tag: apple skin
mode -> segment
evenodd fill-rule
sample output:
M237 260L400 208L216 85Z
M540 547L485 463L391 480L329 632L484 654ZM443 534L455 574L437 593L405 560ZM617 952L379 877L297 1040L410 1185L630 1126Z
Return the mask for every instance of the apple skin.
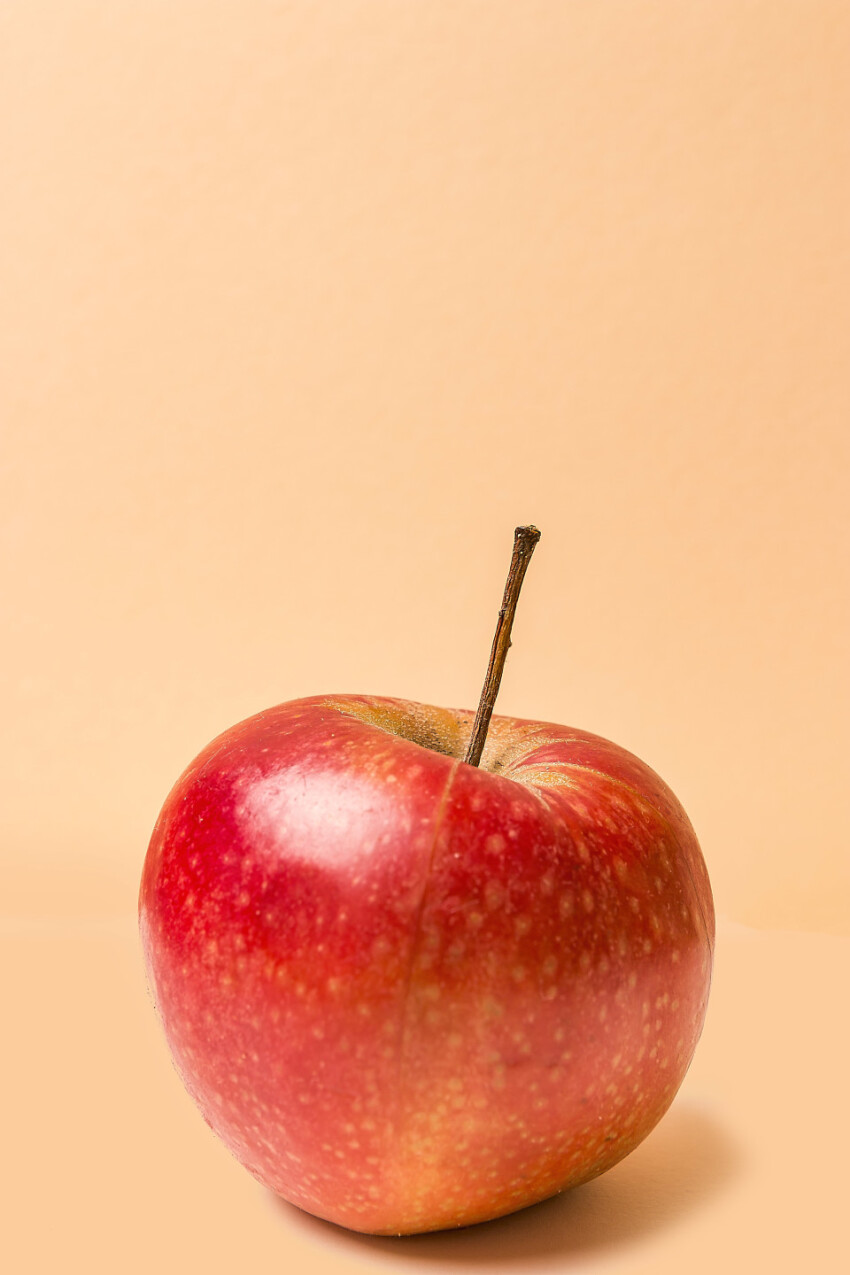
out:
M461 761L473 714L366 696L326 696L288 702L243 721L212 742L178 780L158 819L145 861L139 904L142 942L149 982L177 1069L205 1118L243 1165L265 1185L302 1209L357 1231L395 1235L462 1226L509 1213L601 1174L639 1144L669 1107L690 1063L705 1018L714 944L714 909L703 857L685 812L659 777L635 757L600 737L551 724L494 716L480 768Z

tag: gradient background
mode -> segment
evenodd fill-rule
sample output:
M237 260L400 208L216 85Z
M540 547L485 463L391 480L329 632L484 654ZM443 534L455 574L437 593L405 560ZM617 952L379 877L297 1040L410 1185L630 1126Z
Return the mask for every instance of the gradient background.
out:
M848 563L850 356L850 8L839 0L179 0L0 0L0 430L3 630L0 849L3 979L10 1044L2 1061L14 1270L310 1270L434 1267L659 1271L765 1261L772 1270L841 1266L850 954ZM722 924L709 1025L680 1099L657 1133L628 1162L582 1192L472 1233L403 1242L357 1240L271 1201L206 1133L172 1072L145 994L134 931L136 885L149 832L170 783L212 735L267 704L318 692L375 692L459 707L475 706L517 521L541 526L498 709L571 724L611 737L655 766L685 803L704 846Z

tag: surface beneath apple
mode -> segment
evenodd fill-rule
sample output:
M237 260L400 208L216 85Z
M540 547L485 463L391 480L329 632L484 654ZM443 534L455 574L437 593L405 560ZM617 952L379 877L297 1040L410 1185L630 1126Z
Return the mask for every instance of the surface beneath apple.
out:
M297 1206L356 1230L391 1235L462 1226L510 1212L602 1173L639 1144L668 1108L685 1074L702 1028L711 974L715 918L707 873L693 830L677 800L656 774L631 754L594 735L547 723L493 717L480 768L462 762L473 714L366 696L329 696L293 701L254 716L214 740L185 772L166 801L147 852L140 895L140 927L150 984L178 1071L208 1122L255 1177Z

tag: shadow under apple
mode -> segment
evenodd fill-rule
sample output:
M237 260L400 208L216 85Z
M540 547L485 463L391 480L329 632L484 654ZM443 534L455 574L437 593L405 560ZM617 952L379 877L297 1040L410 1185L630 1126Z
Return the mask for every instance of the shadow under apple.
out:
M742 1168L743 1154L714 1116L693 1102L681 1101L674 1105L650 1136L633 1153L607 1173L588 1184L499 1219L464 1228L402 1237L384 1237L359 1234L314 1217L272 1195L275 1205L286 1213L287 1220L308 1232L320 1243L399 1260L518 1264L527 1267L530 1259L554 1257L577 1260L639 1242L672 1226L729 1186Z

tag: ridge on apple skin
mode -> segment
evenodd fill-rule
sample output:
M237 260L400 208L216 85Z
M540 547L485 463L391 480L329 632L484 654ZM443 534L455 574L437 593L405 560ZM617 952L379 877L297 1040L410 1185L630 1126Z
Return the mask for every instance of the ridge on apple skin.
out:
M473 714L378 697L341 695L291 701L245 720L214 740L186 770L165 802L146 856L138 909L148 977L177 1069L206 1119L246 1168L268 1187L307 1211L356 1230L391 1235L461 1226L509 1213L604 1172L638 1144L668 1108L689 1065L704 1021L714 945L714 909L705 865L690 822L668 786L638 758L600 737L552 724L493 716L480 768L461 761Z

